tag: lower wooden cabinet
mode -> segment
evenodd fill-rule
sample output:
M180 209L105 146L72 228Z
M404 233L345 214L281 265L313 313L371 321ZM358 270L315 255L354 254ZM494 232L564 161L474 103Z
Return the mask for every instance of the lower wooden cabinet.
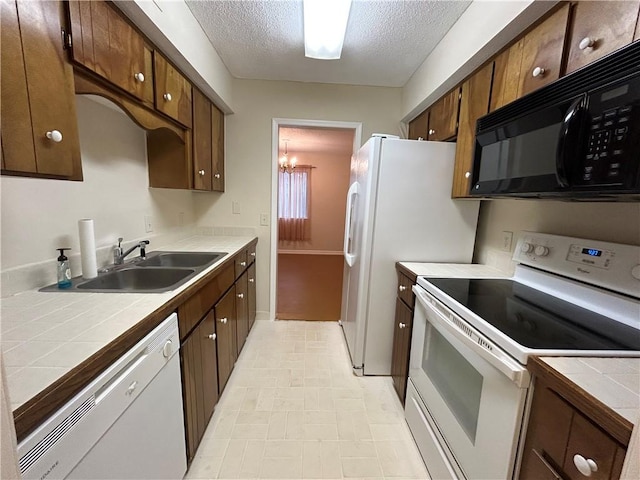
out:
M413 313L415 302L415 297L411 289L416 279L416 275L404 270L400 265L396 265L398 276L398 286L394 324L393 348L392 353L391 375L394 387L403 405L405 401L408 375Z
M523 480L558 479L581 479L587 477L594 479L619 479L631 431L620 427L600 406L591 402L588 397L581 396L576 389L562 383L553 377L546 377L543 368L538 367L541 363L536 360L530 361L527 367L535 373L535 387L522 457L519 478Z
M248 271L248 310L249 332L255 323L256 315L256 267L254 262L249 266Z
M236 282L236 289L235 293L236 297L237 338L238 351L241 351L245 343L249 330L249 315L248 302L249 298L248 291L248 271L245 271Z
M235 287L232 287L214 307L218 347L218 384L219 392L222 393L230 375L237 357L237 331Z

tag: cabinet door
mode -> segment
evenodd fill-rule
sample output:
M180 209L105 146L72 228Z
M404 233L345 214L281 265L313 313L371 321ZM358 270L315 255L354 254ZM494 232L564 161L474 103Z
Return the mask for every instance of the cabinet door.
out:
M212 185L212 191L225 192L225 155L224 114L212 103L211 108L212 147L211 170L213 174Z
M405 401L409 362L412 322L413 311L398 297L396 303L394 331L391 372L394 387L403 405Z
M578 2L574 7L566 72L569 73L633 41L640 4L640 0L628 1L617 1L599 2L582 0Z
M517 99L520 82L520 76L522 61L522 50L525 39L520 39L503 52L495 59L491 93L490 112L491 112Z
M197 329L181 345L180 353L183 393L183 403L186 433L186 440L187 456L189 460L194 457L201 438L204 431L202 427L204 423L204 412L202 402L202 383L201 342L197 335Z
M218 385L217 344L217 338L214 312L212 310L202 321L196 331L200 341L200 356L202 367L202 385L204 428L205 430L214 411L214 408L219 398Z
M539 88L552 82L560 77L565 37L567 32L570 7L568 2L525 36L523 45L521 70L518 97L521 97Z
M154 51L154 67L155 101L156 109L162 112L175 120L188 127L192 127L192 90L191 85L187 79L161 55L158 51Z
M218 386L219 394L221 394L225 386L233 368L237 354L237 348L235 312L235 287L232 287L215 306L215 318L217 338L218 374Z
M238 354L240 353L245 343L249 331L248 302L249 298L248 291L248 271L245 271L237 281L235 285L236 291L236 307L237 329L237 336Z
M248 311L249 331L253 327L256 317L256 269L255 262L250 265L248 272Z
M426 140L428 137L428 132L429 110L423 112L414 119L409 124L408 138L414 140Z
M452 198L460 198L469 196L470 180L475 141L476 122L482 116L488 113L493 69L493 61L477 72L462 85L460 112L455 161L452 194Z
M37 174L82 180L72 67L64 59L61 33L64 15L62 2L33 2L2 0L1 37L1 130L4 173L18 173Z
M459 106L460 96L459 97L460 89L456 88L450 92L435 103L429 110L429 117L428 140L433 141L441 141L449 139L455 136L457 131L457 127Z
M148 54L145 50L145 43L143 38L114 7L102 1L73 1L68 3L73 39L72 53L74 61L84 66L129 93L142 100L146 100L153 84L151 67L147 60Z
M211 191L213 175L212 170L212 127L211 102L199 90L194 88L193 93L193 159L194 181L194 189L199 190Z

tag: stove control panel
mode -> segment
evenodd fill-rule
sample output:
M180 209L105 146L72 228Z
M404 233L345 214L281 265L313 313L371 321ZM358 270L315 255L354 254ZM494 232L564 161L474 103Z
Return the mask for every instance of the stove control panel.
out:
M640 246L636 246L539 233L523 231L520 237L513 256L513 260L520 264L527 265L546 271L640 298Z

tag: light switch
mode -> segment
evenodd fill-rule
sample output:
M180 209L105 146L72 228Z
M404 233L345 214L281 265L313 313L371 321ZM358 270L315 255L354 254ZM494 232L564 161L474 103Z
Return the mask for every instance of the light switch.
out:
M240 203L237 201L233 201L232 204L232 213L235 214L240 214Z
M507 231L503 231L502 234L502 250L505 251L511 251L513 232Z
M263 226L268 226L269 224L269 216L267 213L264 213L260 214L260 225Z

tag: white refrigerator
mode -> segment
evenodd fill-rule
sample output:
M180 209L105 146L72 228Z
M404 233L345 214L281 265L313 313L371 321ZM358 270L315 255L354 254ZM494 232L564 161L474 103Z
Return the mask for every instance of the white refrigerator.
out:
M345 259L341 316L341 324L354 370L357 375L390 375L391 365L397 280L395 261L471 263L474 245L479 205L478 200L451 200L451 194L456 144L452 143L404 140L389 136L375 135L366 142L352 159L350 187L348 191L344 246Z

